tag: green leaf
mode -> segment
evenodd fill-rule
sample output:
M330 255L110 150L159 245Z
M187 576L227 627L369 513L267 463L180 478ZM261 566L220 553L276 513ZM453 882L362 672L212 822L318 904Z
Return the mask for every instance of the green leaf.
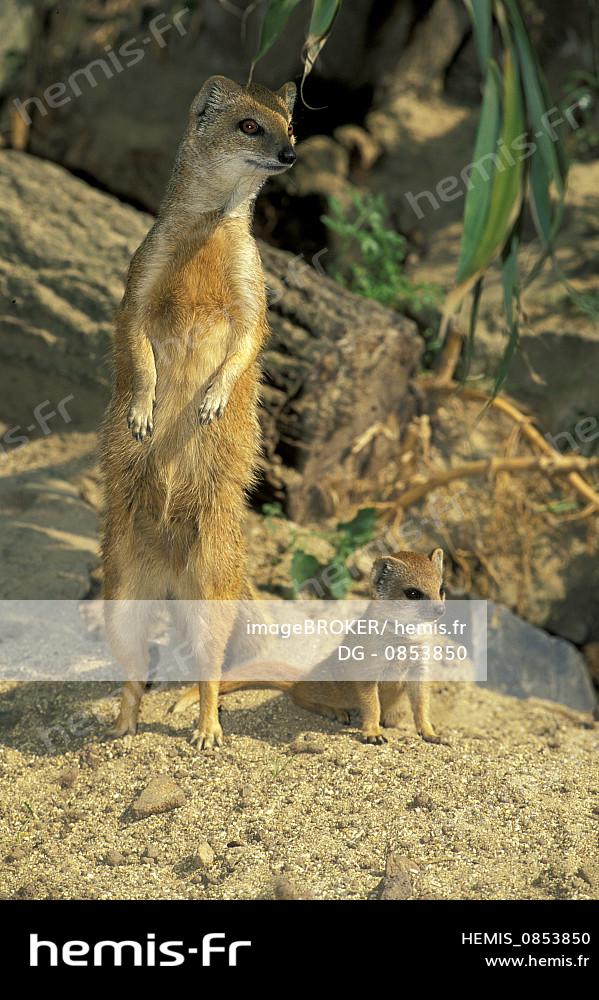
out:
M504 246L521 206L523 195L523 162L512 155L501 171L497 168L493 182L489 211L478 248L471 262L471 272L475 273L487 267ZM512 52L509 48L504 54L503 125L501 132L502 148L514 149L514 141L525 132L518 69Z
M256 64L272 46L281 32L294 8L299 4L300 0L269 0L266 9L261 25L257 48L251 67L250 80Z
M484 225L488 215L492 189L493 169L487 178L476 169L471 172L469 179L469 188L465 203L462 239L457 277L458 283L471 272L473 258L478 248ZM499 93L496 74L490 66L486 79L474 151L473 164L486 163L488 157L496 153L500 111Z
M370 541L374 535L376 529L377 517L377 510L374 508L361 508L351 521L338 524L338 529L346 541L351 547L350 551L353 551Z
M516 0L503 0L509 13L514 30L515 41L518 51L528 116L531 128L538 142L538 147L546 165L549 174L552 178L559 196L563 196L565 189L565 180L567 169L563 144L559 136L555 137L550 134L546 116L547 111L551 109L541 72Z
M483 73L486 73L488 63L491 56L492 30L492 0L464 0L472 21L474 36Z
M331 30L341 4L341 0L313 0L312 14L309 26L309 35L320 37L328 35Z
M447 296L444 306L439 336L445 336L451 318L475 283L505 246L520 210L524 192L522 161L511 155L494 174L487 217L481 234L470 258L465 261L457 277L457 283ZM502 149L513 150L515 140L525 134L519 75L511 44L508 39L503 62L503 120L501 130ZM464 239L474 246L474 236L464 226ZM478 230L478 223L472 222L472 215L469 223Z
M297 598L304 584L314 578L319 576L324 567L315 557L301 550L296 550L293 555L291 566L291 579L294 596Z
M302 87L307 77L314 65L327 40L343 0L313 0L312 13L308 31L308 36L305 43L303 56L304 60L304 68L302 80Z

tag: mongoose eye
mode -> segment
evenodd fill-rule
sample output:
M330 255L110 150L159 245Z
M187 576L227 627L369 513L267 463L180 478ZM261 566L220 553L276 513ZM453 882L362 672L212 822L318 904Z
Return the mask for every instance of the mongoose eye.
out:
M291 138L293 135L293 125L290 123L288 127L288 136Z
M250 135L254 135L261 131L260 127L256 121L252 119L245 119L239 123L239 127L244 134Z
M405 596L410 600L416 600L423 599L424 595L419 589L415 588L407 588L404 592Z

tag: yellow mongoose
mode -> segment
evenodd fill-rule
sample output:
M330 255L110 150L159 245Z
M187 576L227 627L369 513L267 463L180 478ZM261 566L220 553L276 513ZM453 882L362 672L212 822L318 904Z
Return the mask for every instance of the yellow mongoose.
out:
M222 694L249 687L267 687L287 691L297 705L345 724L349 723L348 709L356 708L360 709L362 738L366 743L381 744L386 742L380 726L393 727L398 721L401 696L405 690L408 694L417 731L426 742L442 743L431 724L429 715L430 695L429 683L425 680L400 681L373 682L369 681L250 681L242 680L221 682L220 690ZM379 558L374 563L371 576L371 595L376 600L401 601L423 600L431 602L431 612L439 617L444 612L443 571L443 550L437 547L429 557L407 551L401 551L392 556ZM181 711L198 698L197 689L189 689L175 705L175 711ZM315 668L321 676L323 668L329 661L334 672L338 665L335 651ZM402 675L399 664L395 672Z
M173 597L180 601L229 600L251 595L246 579L243 527L245 492L252 481L260 440L257 412L260 378L258 355L268 335L265 284L258 248L250 230L253 201L266 176L286 170L296 160L291 116L297 90L290 82L274 93L258 85L243 87L219 75L208 79L194 100L172 175L156 221L131 260L123 299L117 314L114 353L115 385L102 431L102 458L105 495L103 542L107 631L114 653L132 680L126 683L114 734L135 733L148 656L147 629L151 606L123 603ZM218 677L231 623L224 612L208 643L198 635L195 612L177 603L175 611L200 663L213 679L201 682L200 722L193 738L200 748L221 744L222 731L218 718Z

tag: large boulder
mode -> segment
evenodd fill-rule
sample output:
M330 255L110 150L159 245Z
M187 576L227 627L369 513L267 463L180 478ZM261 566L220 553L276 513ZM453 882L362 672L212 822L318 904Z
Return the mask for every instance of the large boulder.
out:
M507 609L490 601L488 605L487 656L487 682L491 688L516 697L535 697L562 703L582 712L592 712L597 701L584 657L574 645L529 624Z

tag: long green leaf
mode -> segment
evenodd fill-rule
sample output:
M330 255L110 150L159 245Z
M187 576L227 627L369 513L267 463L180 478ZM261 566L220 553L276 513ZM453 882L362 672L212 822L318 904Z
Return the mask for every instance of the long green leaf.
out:
M440 328L440 337L444 338L451 318L478 279L504 247L521 208L524 191L523 184L523 163L511 156L506 165L502 160L502 170L496 169L491 190L489 209L481 235L466 268L461 271L456 285L446 298ZM502 148L512 149L514 140L524 133L524 123L519 76L512 49L508 46L504 55L503 78L503 122L501 130Z
M551 108L535 54L517 4L514 0L504 0L513 25L515 40L518 51L528 115L531 128L537 141L539 150L560 197L564 195L567 167L563 145L559 135L550 135L546 114Z
M468 191L465 204L461 247L456 280L459 282L471 272L472 261L476 252L488 213L492 188L492 172L487 177L476 169L470 174ZM474 151L473 164L488 162L487 158L496 153L499 123L500 107L499 91L495 72L490 67L486 79Z
M299 4L300 0L269 0L261 25L257 48L252 64L250 78L256 64L272 46L281 32L294 8Z
M522 178L523 174L523 163L512 155L510 161L495 173L491 196L489 212L477 251L471 263L472 272L477 272L487 267L506 243L510 231L520 210L523 194ZM505 53L504 60L503 126L501 131L502 147L512 151L516 139L524 133L524 121L518 70L512 53L509 48Z
M489 60L491 56L492 28L492 0L464 0L473 24L473 30L482 72L486 73Z
M304 69L302 81L302 89L306 78L312 69L327 40L341 6L342 0L313 0L312 13L307 37L304 47Z

